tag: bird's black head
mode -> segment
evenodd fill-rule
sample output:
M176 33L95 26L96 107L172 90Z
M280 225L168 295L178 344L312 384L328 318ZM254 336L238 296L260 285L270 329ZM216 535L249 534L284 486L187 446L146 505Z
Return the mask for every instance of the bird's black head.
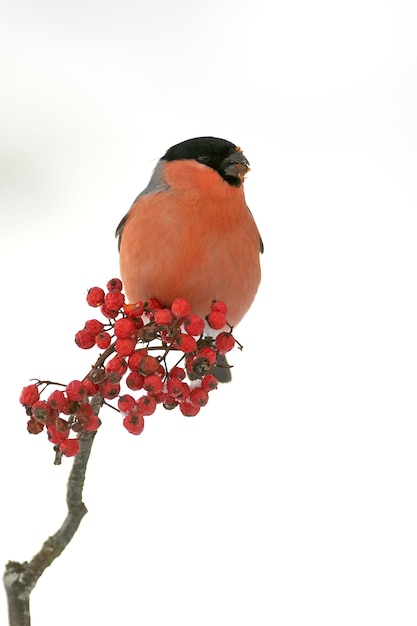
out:
M199 137L184 141L171 147L161 159L168 161L191 159L212 168L219 173L226 182L233 186L241 186L245 175L249 169L249 162L238 147L232 143L223 139L212 137Z

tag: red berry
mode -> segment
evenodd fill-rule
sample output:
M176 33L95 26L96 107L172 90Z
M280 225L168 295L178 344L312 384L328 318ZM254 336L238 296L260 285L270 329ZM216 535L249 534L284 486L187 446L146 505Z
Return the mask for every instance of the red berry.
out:
M195 406L201 407L206 405L208 401L209 397L207 391L201 387L196 387L192 389L189 397L189 402Z
M122 281L118 278L114 278L108 281L106 286L109 292L110 291L122 291L123 285L122 286Z
M117 311L123 306L125 299L124 294L119 291L109 291L105 296L104 300L104 304L108 309L112 310Z
M152 396L144 395L139 398L137 402L138 411L143 415L147 416L153 414L155 410L157 405L156 400Z
M47 429L47 433L48 439L51 443L56 444L60 444L65 441L68 437L70 432L69 429L63 432L56 429L53 425L49 425Z
M123 426L127 429L129 433L137 435L141 434L144 428L144 420L143 415L136 411L132 411L125 416L123 420Z
M187 400L188 401L181 402L179 405L180 410L183 415L188 417L189 416L191 417L197 415L200 410L200 407L192 404Z
M175 398L178 399L184 400L187 399L190 395L190 388L188 384L184 382L182 382L182 392Z
M84 328L76 333L75 337L75 341L78 347L82 349L88 349L92 348L95 344L95 335L86 329Z
M133 391L139 390L143 388L144 380L145 379L144 375L143 375L136 371L131 371L126 378L126 386Z
M174 346L180 350L185 353L189 353L193 352L197 349L197 345L196 341L193 336L188 334L182 333L178 335L175 341Z
M107 380L102 384L101 389L101 391L103 398L108 399L113 399L117 397L119 395L120 391L120 384L116 382L112 382L111 380Z
M97 415L93 415L91 419L89 420L87 424L84 425L84 429L89 432L93 432L98 430L98 429L101 425L101 421Z
M186 377L186 373L184 369L179 367L180 366L175 366L170 370L169 374L170 378L178 378L182 380Z
M186 299L182 298L178 298L176 299L175 299L171 306L171 310L175 317L184 317L190 313L191 308L189 303Z
M115 310L108 308L104 303L100 308L101 313L106 317L110 319L113 319L117 317L119 313L119 309Z
M144 306L146 313L153 312L162 308L163 308L162 304L158 300L154 298L150 298L145 304Z
M95 335L96 335L103 330L104 324L98 320L94 319L90 320L88 320L85 324L85 329Z
M148 351L145 349L137 349L129 356L127 362L128 368L134 371L137 371L142 358L148 355Z
M138 301L137 303L129 304L124 303L123 310L124 312L127 317L130 317L134 319L140 319L144 311L144 306L142 301Z
M136 406L136 402L134 398L130 395L129 394L125 394L125 395L120 396L118 400L118 406L119 410L123 413L127 413L132 411L134 410Z
M89 379L87 378L83 380L83 383L85 387L87 392L87 396L91 397L92 396L93 396L98 392L100 388L98 383L94 383Z
M217 300L212 302L210 309L212 311L216 311L222 313L225 317L227 314L227 306L224 302Z
M52 412L53 410L49 403L45 401L39 400L32 405L32 417L39 421L43 423L47 423L52 416Z
M131 318L121 318L114 323L114 333L117 338L128 339L135 339L137 336L137 332L136 328L135 323Z
M87 390L85 386L81 381L77 380L72 380L67 386L65 390L67 396L70 401L75 402L82 402L86 398L87 394Z
M65 395L63 391L59 390L54 390L48 398L48 402L52 408L58 410L60 413L64 409L68 400Z
M31 406L38 401L40 396L38 386L34 383L23 388L20 397L20 403L25 406Z
M132 354L135 348L136 344L136 339L130 339L118 338L115 343L115 347L116 351L120 356L124 356L126 357Z
M205 324L202 318L194 314L190 314L185 318L183 323L185 331L189 334L195 337L199 336L203 333Z
M216 310L212 310L207 317L207 320L210 327L214 329L218 330L222 328L227 325L226 316L220 311Z
M66 440L59 444L60 451L65 455L65 456L70 457L74 456L78 454L80 445L78 439L66 439Z
M160 376L156 374L152 374L145 377L143 384L143 388L147 391L154 394L160 392L163 388L163 384L162 380Z
M39 434L44 428L44 424L40 422L32 417L28 420L27 425L27 429L30 434Z
M91 405L87 402L82 402L76 410L75 414L79 423L83 425L84 427L91 421L94 416L94 411Z
M159 366L159 362L155 357L151 356L146 356L141 359L141 360L139 364L139 371L145 375L153 374L157 370Z
M104 302L104 299L105 293L103 289L99 287L94 287L89 289L87 296L87 303L92 307L97 307L101 306Z
M206 358L209 361L210 365L214 364L216 361L216 353L215 349L208 346L205 346L198 351L198 356Z
M111 337L109 333L104 331L100 332L96 335L95 342L98 348L103 349L104 349L108 348L111 342Z
M186 361L186 367L187 371L193 375L194 377L201 378L205 375L210 372L211 368L211 364L209 363L208 359L203 356L190 355Z
M206 374L202 379L201 384L202 388L206 390L206 391L210 391L218 388L218 380L215 376L211 374Z
M105 369L109 374L113 372L118 373L122 377L127 370L127 363L125 359L121 356L115 356L107 362Z
M183 390L183 385L182 381L178 378L170 378L167 382L167 390L168 394L174 398L181 395Z
M215 340L215 344L220 354L224 354L232 350L235 344L235 340L232 334L227 332L222 332L217 336Z
M160 309L156 311L154 316L154 320L157 325L163 325L168 326L172 324L174 319L174 317L170 309Z

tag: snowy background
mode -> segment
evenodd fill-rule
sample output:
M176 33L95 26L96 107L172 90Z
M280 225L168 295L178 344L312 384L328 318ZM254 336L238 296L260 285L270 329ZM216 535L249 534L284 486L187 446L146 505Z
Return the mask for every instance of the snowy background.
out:
M28 436L18 394L32 376L67 381L85 375L94 356L76 348L72 336L92 315L84 300L88 288L119 274L114 229L149 178L158 158L174 143L199 135L221 136L241 146L252 166L245 186L247 199L264 239L263 280L255 304L235 333L245 349L234 357L234 381L211 395L209 404L195 419L160 410L148 420L140 438L129 435L114 412L105 411L88 470L84 498L89 511L69 548L43 575L32 595L32 626L114 623L121 624L202 626L242 624L269 626L415 625L417 621L416 445L417 427L417 244L417 5L413 0L289 1L145 1L71 2L4 0L0 23L1 83L0 154L1 260L4 282L1 307L2 415L0 562L30 559L65 516L65 485L71 461L54 468L52 448L44 436ZM0 621L6 622L6 597L0 593Z

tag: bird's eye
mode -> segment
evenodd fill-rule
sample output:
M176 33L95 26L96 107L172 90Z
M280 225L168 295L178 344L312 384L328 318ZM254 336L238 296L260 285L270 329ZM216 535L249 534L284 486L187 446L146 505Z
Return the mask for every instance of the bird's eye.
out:
M208 163L210 160L210 156L206 154L201 154L197 157L197 161L204 164Z

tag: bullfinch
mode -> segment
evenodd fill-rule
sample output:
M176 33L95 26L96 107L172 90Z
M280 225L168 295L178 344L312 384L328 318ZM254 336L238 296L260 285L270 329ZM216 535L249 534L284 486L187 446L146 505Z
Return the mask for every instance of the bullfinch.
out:
M232 327L238 324L252 304L261 279L260 255L263 251L263 244L253 216L246 204L243 185L245 176L249 169L249 163L239 147L227 140L208 136L189 139L171 147L158 162L147 186L134 201L130 209L118 226L116 232L119 242L121 276L127 298L131 303L155 298L164 306L169 307L177 297L187 298L191 306L191 312L205 318L214 300L222 300L228 305L227 320ZM231 379L230 372L225 361L218 364L214 373L222 383Z

